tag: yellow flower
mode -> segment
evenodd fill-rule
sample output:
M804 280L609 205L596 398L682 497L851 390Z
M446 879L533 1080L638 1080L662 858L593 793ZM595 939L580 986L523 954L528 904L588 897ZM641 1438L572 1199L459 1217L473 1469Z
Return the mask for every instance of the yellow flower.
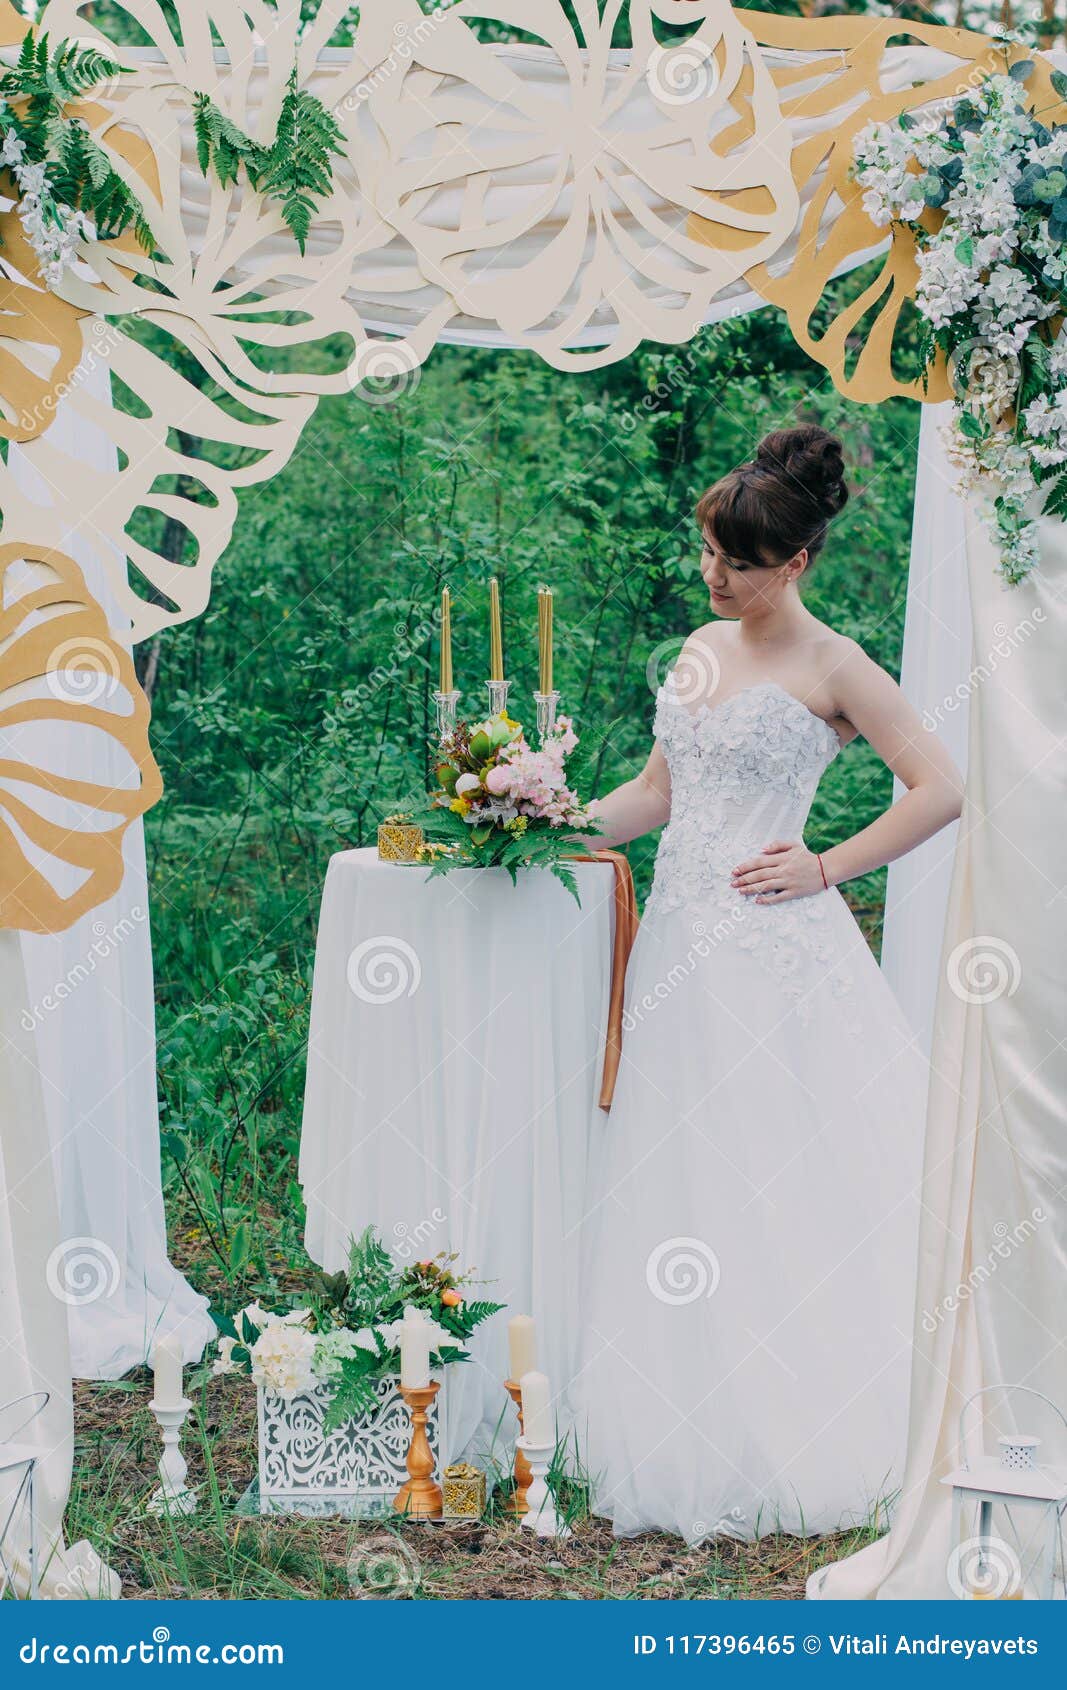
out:
M463 796L454 799L448 806L450 811L461 816L465 816L471 807L469 799Z

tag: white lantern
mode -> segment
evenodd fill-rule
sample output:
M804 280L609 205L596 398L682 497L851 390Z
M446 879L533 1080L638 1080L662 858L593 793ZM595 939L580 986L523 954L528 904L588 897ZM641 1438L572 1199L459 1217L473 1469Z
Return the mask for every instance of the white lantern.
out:
M975 1393L965 1402L960 1418L961 1465L940 1481L952 1489L952 1548L947 1569L948 1583L960 1599L1013 1599L1031 1596L1049 1600L1056 1595L1057 1572L1063 1577L1062 1519L1067 1508L1067 1469L1039 1464L1036 1456L1042 1439L1027 1433L1009 1433L998 1438L999 1454L968 1454L966 1416L973 1403L993 1391L1024 1393L1038 1398L1054 1410L1067 1430L1067 1418L1049 1399L1028 1387L991 1386Z
M48 1404L49 1392L42 1391L14 1399L0 1410L0 1426L12 1411L19 1410L21 1414L7 1441L0 1441L0 1478L3 1482L0 1511L0 1600L15 1595L15 1569L21 1546L15 1539L15 1533L25 1519L28 1525L26 1548L29 1599L36 1599L39 1593L40 1555L37 1530L36 1481L40 1449L37 1445L14 1441Z

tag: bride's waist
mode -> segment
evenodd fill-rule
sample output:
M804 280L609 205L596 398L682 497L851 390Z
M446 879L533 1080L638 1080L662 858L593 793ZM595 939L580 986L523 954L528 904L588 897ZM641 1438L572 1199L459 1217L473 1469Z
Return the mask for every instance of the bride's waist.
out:
M732 908L740 898L732 883L733 870L745 860L760 855L771 842L801 838L804 818L779 816L773 819L759 818L752 826L743 821L733 826L716 825L694 818L673 819L661 835L649 908L693 903L710 904Z
M771 842L801 840L807 819L807 813L780 807L771 812L761 808L749 814L733 817L698 812L672 816L661 837L660 855L686 853L700 858L712 868L724 864L732 868L743 856L761 853Z

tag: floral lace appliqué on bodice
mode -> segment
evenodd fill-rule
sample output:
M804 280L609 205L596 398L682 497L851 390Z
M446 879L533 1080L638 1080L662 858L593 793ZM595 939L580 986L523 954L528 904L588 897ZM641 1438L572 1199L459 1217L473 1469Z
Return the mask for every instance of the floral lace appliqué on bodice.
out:
M819 781L842 744L833 728L775 682L759 682L716 703L690 709L678 693L672 673L658 693L654 733L666 756L671 776L671 817L661 839L645 918L680 909L692 911L694 930L715 944L731 939L766 965L804 1020L812 987L825 978L834 994L845 995L853 983L827 927L834 891L766 906L741 897L729 884L733 867L774 841L800 841Z

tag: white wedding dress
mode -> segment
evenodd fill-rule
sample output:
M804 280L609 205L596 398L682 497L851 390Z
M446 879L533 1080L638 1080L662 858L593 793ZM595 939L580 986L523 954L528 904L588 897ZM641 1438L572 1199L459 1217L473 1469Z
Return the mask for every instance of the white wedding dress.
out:
M776 1530L810 1534L864 1521L889 1499L902 1469L915 1281L925 1064L848 906L837 891L760 907L730 889L730 869L773 841L800 839L819 779L841 747L833 729L775 683L761 683L693 712L669 678L658 699L655 730L672 774L672 808L628 976L623 1056L614 1103L595 1148L586 1239L582 1366L574 1391L575 1431L593 1483L596 1508L623 1534L658 1528L697 1541L717 1532L748 1538Z

